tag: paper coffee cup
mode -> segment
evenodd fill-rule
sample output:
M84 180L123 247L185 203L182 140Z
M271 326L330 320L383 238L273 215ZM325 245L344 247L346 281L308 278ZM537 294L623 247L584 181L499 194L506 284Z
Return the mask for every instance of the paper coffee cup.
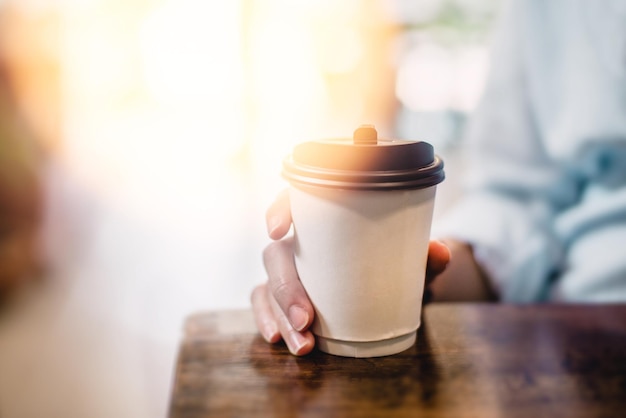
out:
M414 344L420 321L426 263L436 187L444 178L442 161L434 155L432 146L424 142L389 140L378 140L374 127L363 127L356 130L354 138L309 142L298 145L285 161L283 175L291 182L290 197L294 231L296 267L301 281L315 309L315 319L312 328L319 349L330 354L354 357L370 357L390 355L406 350Z

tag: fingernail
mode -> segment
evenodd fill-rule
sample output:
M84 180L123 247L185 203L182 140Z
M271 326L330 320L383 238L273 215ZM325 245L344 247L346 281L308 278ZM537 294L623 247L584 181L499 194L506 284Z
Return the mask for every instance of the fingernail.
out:
M445 241L439 239L435 240L435 241L441 245L447 247L445 248L449 248L448 244Z
M309 316L307 312L301 307L297 305L294 305L289 308L288 315L289 321L292 327L297 331L302 331L307 325L309 321Z
M268 232L271 237L275 231L280 227L281 223L281 218L277 216L274 216L268 219Z
M262 331L263 336L266 341L271 343L276 341L276 337L279 332L276 324L272 322L268 322L263 325L261 332Z
M297 355L302 355L302 349L306 346L307 342L306 338L301 334L297 332L290 332L289 338L288 345L292 354Z

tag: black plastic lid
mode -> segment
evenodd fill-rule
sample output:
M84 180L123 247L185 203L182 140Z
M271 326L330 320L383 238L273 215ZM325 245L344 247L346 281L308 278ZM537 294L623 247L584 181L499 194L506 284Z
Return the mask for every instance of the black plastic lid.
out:
M386 190L426 188L440 183L444 178L443 161L436 156L431 145L425 142L388 139L378 139L376 130L371 126L365 125L355 130L353 138L336 139L305 142L296 146L293 151L283 162L283 175L290 183L335 188L366 190Z

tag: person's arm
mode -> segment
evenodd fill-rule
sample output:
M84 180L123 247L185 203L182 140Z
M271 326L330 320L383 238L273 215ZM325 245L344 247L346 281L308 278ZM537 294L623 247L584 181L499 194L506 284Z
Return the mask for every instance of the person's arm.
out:
M529 68L535 64L526 56L531 47L528 31L532 29L534 20L528 16L529 2L509 2L499 23L491 56L491 70L481 104L472 116L464 142L470 160L463 198L432 228L435 236L467 243L475 260L499 298L506 301L529 302L543 298L551 274L558 269L563 258L563 248L554 231L554 213L577 198L577 181L548 153L541 124L536 80L537 73L530 74ZM474 276L470 270L460 270L457 283ZM446 287L440 290L440 297L447 299Z

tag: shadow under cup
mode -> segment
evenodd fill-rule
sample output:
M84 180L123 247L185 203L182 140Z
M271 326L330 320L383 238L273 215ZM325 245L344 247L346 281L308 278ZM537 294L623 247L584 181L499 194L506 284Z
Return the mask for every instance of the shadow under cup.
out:
M376 131L370 127L356 129L354 138L307 142L296 146L292 155L285 160L283 174L291 183L290 194L291 209L295 234L295 263L301 281L314 307L316 316L312 328L319 349L330 354L354 357L372 357L390 355L406 350L414 344L419 327L427 256L436 187L444 178L442 161L434 155L432 146L424 142L376 139ZM369 142L358 141L364 130Z

